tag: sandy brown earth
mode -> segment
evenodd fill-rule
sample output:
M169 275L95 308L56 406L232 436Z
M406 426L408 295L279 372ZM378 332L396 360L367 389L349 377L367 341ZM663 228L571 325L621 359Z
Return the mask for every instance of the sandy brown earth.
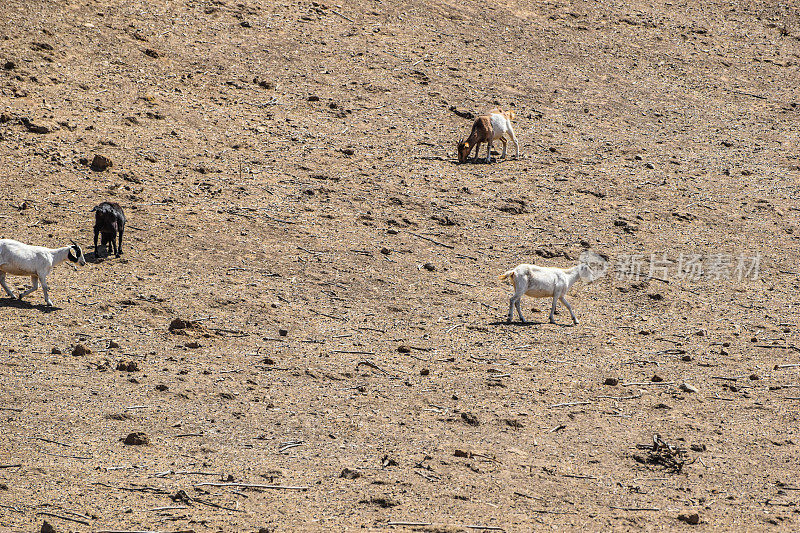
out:
M88 252L86 267L59 266L49 278L56 309L45 308L40 291L19 302L0 297L0 531L39 531L45 520L58 531L294 531L411 530L441 532L494 530L797 530L800 526L798 280L798 143L800 24L796 12L769 2L551 2L345 1L341 3L234 1L11 1L0 6L0 236L56 248L76 238ZM547 324L548 301L524 300L527 324L504 325L510 291L496 276L521 262L569 267L586 248L605 255L613 269L592 285L576 284L569 298L581 322L572 328L564 310ZM524 157L487 164L455 164L455 144L471 127L465 116L497 105L513 110ZM104 200L120 202L129 218L122 257L97 261L91 248L92 206ZM699 255L704 272L681 276L678 261ZM85 164L100 153L114 164L100 173ZM759 269L742 280L735 269L759 256ZM712 269L712 257L731 259L727 269ZM140 432L146 444L124 444L127 435ZM650 272L651 253L667 267Z

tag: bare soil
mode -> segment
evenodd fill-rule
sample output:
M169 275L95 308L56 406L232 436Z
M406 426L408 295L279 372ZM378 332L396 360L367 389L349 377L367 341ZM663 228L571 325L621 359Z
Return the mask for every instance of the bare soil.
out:
M21 302L0 297L0 531L38 531L45 519L58 531L229 531L410 530L440 532L495 530L798 530L799 365L798 341L798 125L800 28L796 12L773 2L484 2L343 0L339 3L250 1L11 1L0 6L0 237L57 248L75 238L87 251L86 267L59 266L50 277L52 310L37 291ZM573 328L564 309L548 324L549 301L525 299L526 324L505 324L510 291L496 276L521 262L568 267L588 248L620 266L633 256L644 259L640 277L612 271L591 285L578 283L568 296L581 322ZM495 106L514 110L523 157L485 163L457 165L455 144L469 132L470 116ZM121 258L96 259L91 246L94 204L119 201L129 217ZM677 276L680 255L761 257L757 276ZM672 260L669 270L649 278L650 256ZM89 167L96 154L112 161L102 172ZM8 277L17 290L30 280Z

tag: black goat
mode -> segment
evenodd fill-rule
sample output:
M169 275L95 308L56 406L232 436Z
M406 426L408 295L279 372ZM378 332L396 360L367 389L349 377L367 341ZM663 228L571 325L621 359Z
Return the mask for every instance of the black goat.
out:
M106 255L113 250L115 256L119 257L122 253L122 242L126 218L120 205L112 202L103 202L91 210L95 213L94 238L95 256L100 257L98 246L98 235L101 235L101 246L107 246ZM116 239L118 235L118 245Z

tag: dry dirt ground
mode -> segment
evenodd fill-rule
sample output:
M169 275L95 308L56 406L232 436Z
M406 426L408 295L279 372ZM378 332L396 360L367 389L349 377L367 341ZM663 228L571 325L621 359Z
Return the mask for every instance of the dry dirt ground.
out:
M56 248L75 239L85 246L90 263L79 269L63 264L49 277L55 309L44 308L41 291L20 302L0 297L0 531L38 531L45 519L59 531L225 531L412 530L435 532L493 530L796 530L800 527L798 279L798 143L800 24L795 13L772 2L662 2L337 0L340 4L299 1L10 1L0 6L0 236ZM504 324L510 290L496 276L520 262L569 267L586 248L605 255L615 270L591 285L577 284L569 297L582 322L573 328L565 311L547 324L547 301L524 300L529 325ZM486 164L455 164L455 145L472 123L461 116L496 105L513 110L524 157ZM122 258L96 261L91 248L92 207L105 199L122 203L130 219ZM745 278L710 268L713 257L760 257L759 271ZM681 256L701 256L702 275L678 276ZM100 153L114 164L102 173L85 165ZM650 278L649 255L673 261ZM123 438L142 431L150 444L124 444ZM626 266L643 260L638 280Z

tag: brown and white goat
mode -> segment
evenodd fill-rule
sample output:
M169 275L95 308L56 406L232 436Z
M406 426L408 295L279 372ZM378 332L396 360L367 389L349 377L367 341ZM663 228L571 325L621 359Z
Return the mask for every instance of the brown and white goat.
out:
M491 153L493 141L499 139L503 144L502 158L506 158L507 141L506 136L515 143L515 157L519 157L519 144L514 132L512 122L515 116L514 111L504 111L500 109L493 109L488 114L477 117L474 123L469 137L458 145L458 155L459 163L465 163L474 146L475 150L475 160L477 160L481 143L487 143L487 155L485 160L487 163L491 162Z

